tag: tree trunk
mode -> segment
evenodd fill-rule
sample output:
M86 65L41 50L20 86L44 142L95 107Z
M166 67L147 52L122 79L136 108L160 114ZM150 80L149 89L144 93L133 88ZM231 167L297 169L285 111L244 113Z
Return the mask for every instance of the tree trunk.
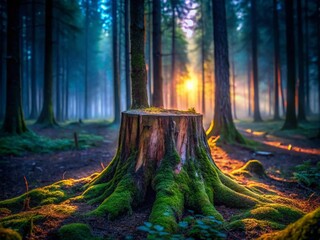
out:
M6 109L4 122L1 130L9 134L21 134L28 131L24 119L23 111L22 107L21 84L20 55L19 32L19 20L20 0L11 0L7 2L7 82Z
M285 0L286 20L286 31L287 47L286 51L287 57L287 105L286 116L284 125L281 129L293 129L297 128L296 108L295 99L295 85L296 81L295 68L295 50L294 31L293 8L293 1L289 0Z
M215 99L214 120L211 124L211 126L207 133L208 137L215 136L219 135L222 140L226 142L234 142L245 143L244 139L241 135L236 129L233 120L231 110L230 94L229 71L228 46L227 30L225 0L218 1L212 0L213 7L214 27L214 51L215 73Z
M170 107L172 108L176 108L177 97L176 96L176 51L176 26L175 7L175 1L173 0L171 0L171 12L172 16L171 23L172 30L171 43L171 84Z
M130 8L131 24L130 38L131 44L131 69L132 91L132 109L144 108L148 107L148 103L147 90L146 88L147 84L147 76L145 64L144 49L144 35L145 31L144 20L144 0L132 0Z
M152 21L153 25L153 38L152 36L153 44L153 81L153 87L154 85L153 94L153 106L158 107L162 107L164 106L163 101L163 89L162 66L162 59L161 28L161 1L159 0L154 0L153 3L153 17Z
M298 49L298 73L299 77L298 86L298 119L300 122L304 122L308 119L306 119L305 106L305 88L304 67L304 51L303 53L304 46L303 30L302 9L302 0L297 0L297 8L298 36L298 47L299 45Z
M84 43L85 50L84 48L85 54L84 73L84 118L88 120L89 116L88 112L91 107L90 105L89 107L89 86L88 67L88 62L89 60L88 55L89 41L88 36L89 38L89 13L90 15L89 8L89 0L86 0L85 17L85 45Z
M118 150L113 160L106 169L97 176L89 185L83 196L90 204L99 204L99 206L89 214L100 216L108 216L111 220L122 214L133 212L132 208L142 204L151 199L155 198L150 217L150 221L165 227L169 231L177 230L177 222L182 216L184 209L191 209L201 214L214 216L221 221L222 217L214 207L214 204L222 204L227 206L245 208L255 205L258 199L263 201L262 197L239 185L221 172L212 160L202 124L202 115L198 114L175 111L151 112L135 110L122 113Z
M125 7L125 13L124 11L125 17L124 19L125 23L125 65L126 73L125 71L126 85L126 103L127 109L129 109L131 105L131 88L130 69L130 30L129 32L130 24L130 2L129 0L125 0L124 9Z
M251 58L251 54L248 48L247 65L247 78L248 96L248 116L250 117L252 114L252 93L251 95L252 87L252 69Z
M258 61L257 56L258 52L257 48L258 40L257 21L256 17L257 11L256 6L256 2L255 0L251 0L251 23L252 29L251 28L252 57L252 63L253 83L253 93L254 97L253 106L254 107L253 112L253 116L254 122L258 122L262 121L261 114L260 116L259 97L259 84L258 65Z
M0 40L1 38L0 45L0 84L1 88L0 93L0 103L1 101L0 108L0 119L1 121L4 117L5 113L5 99L6 95L5 88L5 75L4 77L5 69L5 64L4 66L5 61L4 60L6 55L4 50L5 48L5 41L6 37L4 33L5 32L4 25L4 20L2 16L4 16L5 8L4 2L0 2Z
M42 124L48 126L52 126L57 125L54 115L53 108L52 98L53 90L52 92L53 84L53 61L52 57L53 43L53 0L47 0L45 6L45 53L44 74L44 78L43 97L44 101L41 113L37 121L37 124Z
M31 108L30 119L36 119L38 115L37 96L37 84L36 65L36 59L37 55L36 42L36 5L35 0L33 0L32 3L32 25L31 42L32 46L31 69L31 87L32 91L31 98Z
M277 0L273 0L273 16L274 42L274 116L273 120L280 120L279 105L279 89L281 73L280 66L280 59L279 38L279 28L278 15L277 4Z
M205 28L204 23L205 25L204 16L204 1L202 0L200 8L201 8L201 42L201 69L202 85L201 102L202 110L202 114L205 114L205 45L204 41L205 35Z
M305 76L306 100L306 114L308 115L312 114L312 112L310 106L310 86L309 67L309 13L309 9L308 0L305 0L305 43Z
M232 73L232 99L233 115L234 119L237 119L236 108L236 84L235 79L236 81L235 68L235 63L233 53L232 56L232 61L231 65Z
M120 90L119 61L118 30L117 9L117 0L113 0L112 3L112 32L113 36L112 39L113 63L113 74L114 94L114 119L113 123L118 124L120 123Z

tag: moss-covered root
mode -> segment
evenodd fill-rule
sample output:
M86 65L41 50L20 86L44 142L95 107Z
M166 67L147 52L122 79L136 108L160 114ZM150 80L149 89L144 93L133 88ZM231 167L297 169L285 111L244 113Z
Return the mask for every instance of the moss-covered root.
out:
M0 226L0 239L3 240L22 240L22 239L21 235L17 232L11 229L5 228L1 228Z
M239 169L233 171L232 174L238 176L243 176L249 178L253 177L260 178L266 178L267 176L265 172L265 170L261 162L257 160L249 160L244 166Z
M93 236L92 234L89 226L85 224L79 223L71 223L73 224L68 224L63 226L60 228L58 233L59 237L60 240L102 240L102 238Z
M181 218L183 213L184 205L184 196L180 188L173 171L174 167L178 163L179 159L177 154L173 154L173 155L164 159L155 177L153 182L154 188L156 192L156 199L153 206L152 211L150 215L150 221L155 224L163 226L167 231L171 232L175 232L177 229L177 219Z
M102 216L107 216L111 221L120 215L127 213L132 214L132 204L136 194L137 194L137 188L131 175L132 174L126 174L120 181L115 188L115 190L93 211L89 213L89 215Z
M284 230L264 235L259 238L261 240L283 240L287 239L296 240L300 240L319 239L320 233L320 208L317 208L316 210L306 215L297 221L291 224L287 227Z

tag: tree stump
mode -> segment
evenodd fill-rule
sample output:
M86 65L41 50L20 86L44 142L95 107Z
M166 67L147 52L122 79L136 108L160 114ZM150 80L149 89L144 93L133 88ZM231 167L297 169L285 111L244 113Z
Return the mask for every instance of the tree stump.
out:
M222 221L222 217L214 207L214 204L221 204L233 207L245 208L255 206L258 202L267 200L237 183L221 172L212 159L202 123L202 115L196 113L170 110L152 109L142 110L132 110L122 113L120 133L117 152L114 158L107 168L94 178L82 196L92 204L98 204L97 208L89 214L101 216L107 215L112 220L121 214L130 213L132 209L144 203L149 199L154 199L150 221L163 226L169 231L174 231L177 227L177 222L182 216L184 209L190 209L200 214L214 216Z

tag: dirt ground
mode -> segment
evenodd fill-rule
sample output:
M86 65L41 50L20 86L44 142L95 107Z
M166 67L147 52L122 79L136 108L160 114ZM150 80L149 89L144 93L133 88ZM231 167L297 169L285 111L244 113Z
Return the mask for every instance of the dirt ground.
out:
M32 127L35 132L41 135L53 138L72 136L74 131L100 135L105 139L95 147L84 150L74 150L44 154L33 154L29 153L22 156L0 156L0 200L17 196L25 192L24 176L28 179L29 189L47 185L62 179L73 178L81 178L102 170L112 159L117 147L118 127L103 124L85 124L62 127L55 129L41 129ZM308 212L320 206L320 198L318 194L292 180L293 167L308 160L314 163L320 160L320 140L307 138L304 134L280 135L261 130L261 125L252 125L252 123L239 123L237 127L243 135L260 143L259 151L235 145L212 146L211 151L213 158L221 170L228 174L233 170L241 167L246 162L252 159L256 159L262 162L270 178L260 181L271 189L279 192L279 194L296 200L299 207ZM110 224L108 220L94 221L87 220L94 230L100 234L112 236L113 239L121 239L129 235L136 239L144 238L145 235L137 231L136 227L148 220L151 204L137 209L132 215L120 218ZM236 213L236 210L227 208L223 206L216 206L218 210L226 220ZM237 232L228 234L228 239L239 239L256 237L253 232L249 235ZM242 178L236 179L243 184L248 184L252 181ZM45 239L50 239L50 235L46 235ZM73 220L68 218L66 222Z

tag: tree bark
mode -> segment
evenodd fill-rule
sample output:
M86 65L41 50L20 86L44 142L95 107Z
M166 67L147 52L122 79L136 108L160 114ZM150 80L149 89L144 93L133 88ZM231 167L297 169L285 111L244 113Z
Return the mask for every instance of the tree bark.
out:
M36 59L37 55L36 42L36 5L35 0L33 0L32 3L32 24L31 43L32 48L31 67L31 88L32 92L31 97L31 108L30 119L36 119L38 115L37 96L37 84L36 65Z
M127 109L129 109L131 105L131 87L130 68L130 29L129 31L130 25L130 2L129 0L125 0L124 9L125 7L125 13L124 11L125 17L124 19L125 23L125 65L126 73L125 71L126 83L126 103Z
M42 124L48 126L53 126L57 125L54 115L53 108L52 98L53 90L52 92L53 86L53 58L52 60L53 40L53 0L47 0L45 6L45 52L44 75L44 80L43 97L44 101L41 113L37 121L37 124Z
M251 0L251 27L252 27L251 31L252 55L252 63L253 83L253 93L254 97L253 108L254 106L253 112L253 116L254 122L258 122L262 121L261 114L260 116L259 97L259 84L258 65L258 61L257 56L258 52L257 48L258 42L258 37L256 13L257 11L256 6L256 2L255 0Z
M7 88L6 103L6 109L4 122L2 127L2 131L9 134L21 134L28 131L24 119L23 111L22 106L21 83L20 56L19 31L19 20L20 0L11 0L7 2L7 83L6 90Z
M279 90L281 74L280 63L280 58L279 37L279 28L277 4L278 0L273 0L273 27L274 33L273 31L274 43L274 115L273 119L276 120L280 120L279 105Z
M161 27L161 1L159 0L154 0L153 3L153 17L152 21L153 25L153 38L152 36L153 44L153 78L154 82L153 87L154 85L153 94L153 105L156 107L162 107L164 106L163 101L163 89L162 66L162 58Z
M176 8L174 0L171 0L171 12L172 16L171 23L172 32L171 39L171 88L170 103L170 107L172 108L176 108L176 100L177 102L176 95L176 18L175 16L176 12L175 8Z
M89 8L89 0L86 0L85 14L85 41L84 45L85 49L84 48L85 53L84 72L84 118L89 118L89 116L88 112L91 107L90 105L89 107L89 86L88 81L89 83L88 72L88 61L89 61L88 57L89 39L88 40L89 34L89 13L90 15Z
M303 30L302 9L302 0L297 0L297 8L298 36L298 47L299 45L298 49L298 74L299 78L298 85L298 119L300 122L304 122L308 119L306 119L305 106L305 78L304 59L304 43Z
M215 73L215 99L214 120L211 124L210 128L207 132L208 137L215 136L219 135L222 140L226 142L234 142L245 143L244 139L241 135L236 129L233 120L231 110L230 93L229 70L228 47L227 29L225 0L217 1L213 0L212 3L213 8L214 32L213 30L214 38L214 51Z
M122 114L120 133L117 153L113 160L106 169L97 176L89 185L82 197L91 204L99 204L99 206L88 215L104 216L113 219L120 215L132 212L132 209L155 197L150 218L152 223L164 226L166 230L172 232L177 229L177 222L182 216L184 209L191 209L200 214L213 216L222 221L220 213L214 208L214 204L221 204L233 207L247 208L256 204L258 200L264 201L262 197L239 185L221 172L212 160L202 124L202 114L165 110L161 112L152 112L137 110L130 110Z
M112 3L112 21L113 19L112 26L112 30L113 34L112 41L113 50L112 48L113 54L113 74L114 94L114 119L113 123L118 124L120 123L120 88L119 57L119 50L118 31L117 10L117 0L113 0Z
M296 115L295 92L296 75L295 72L295 50L294 31L293 8L293 0L285 0L286 24L286 31L287 47L286 51L287 57L287 105L286 116L284 125L281 129L294 129L298 127Z
M131 29L130 33L131 51L131 69L132 91L132 109L144 108L148 107L147 87L147 76L145 64L144 47L144 36L145 32L144 19L144 0L132 0L130 5Z

